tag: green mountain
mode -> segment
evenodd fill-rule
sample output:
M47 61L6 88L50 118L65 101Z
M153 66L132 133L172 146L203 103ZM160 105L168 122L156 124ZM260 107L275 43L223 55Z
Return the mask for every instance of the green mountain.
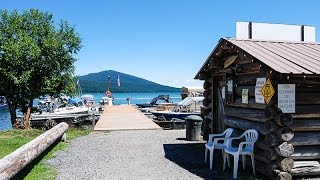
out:
M85 75L79 77L79 81L83 93L105 93L107 89L108 83L108 76L110 76L110 90L112 93L121 92L176 92L181 89L177 88L161 85L144 79L111 70L106 70L108 71L104 71L97 73L93 73ZM118 74L120 78L120 87L118 87L117 82L117 78Z

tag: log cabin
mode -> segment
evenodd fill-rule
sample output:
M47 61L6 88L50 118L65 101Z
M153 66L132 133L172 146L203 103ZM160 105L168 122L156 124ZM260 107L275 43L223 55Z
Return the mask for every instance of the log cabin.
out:
M292 179L292 176L307 176L312 175L320 176L320 44L313 42L303 42L262 40L225 38L221 38L196 75L195 79L204 80L204 99L201 111L203 119L202 132L203 137L206 141L209 133L220 133L229 127L233 127L238 135L245 130L253 128L259 132L259 139L255 146L255 155L256 167L259 172L275 179Z

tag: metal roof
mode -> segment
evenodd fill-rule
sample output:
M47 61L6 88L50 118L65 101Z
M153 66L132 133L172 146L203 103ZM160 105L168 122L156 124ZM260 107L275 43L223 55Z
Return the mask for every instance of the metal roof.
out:
M229 42L246 52L270 67L276 71L282 73L305 74L320 74L320 44L313 42L304 42L282 41L258 40L248 39L222 38L221 38L217 46L224 40ZM210 56L217 50L215 48L199 71L195 78L197 78L199 74L203 69L208 62Z
M244 40L228 38L223 38L227 41L242 49L273 69L281 73L285 73L302 74L302 73L309 74L320 74L320 44L316 43L301 42L283 41L276 41L254 40Z

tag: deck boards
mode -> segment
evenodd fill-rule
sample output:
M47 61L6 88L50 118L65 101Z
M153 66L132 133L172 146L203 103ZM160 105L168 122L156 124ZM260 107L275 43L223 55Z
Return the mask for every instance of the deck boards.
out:
M120 130L139 130L146 129L144 130L151 129L161 129L161 127L159 126L133 106L129 105L110 105L105 108L102 115L101 115L99 120L95 126L94 129L96 131Z

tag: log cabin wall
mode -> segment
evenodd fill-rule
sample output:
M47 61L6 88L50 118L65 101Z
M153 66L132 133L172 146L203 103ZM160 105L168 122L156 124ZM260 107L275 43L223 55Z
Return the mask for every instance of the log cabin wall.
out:
M205 97L202 109L202 114L204 118L203 127L203 137L206 140L209 133L221 133L226 127L231 127L235 129L235 136L239 135L244 131L251 128L256 129L259 133L259 139L255 146L255 158L257 171L274 179L292 179L292 176L297 176L320 175L320 74L304 75L286 74L277 72L245 51L226 41L221 40L213 53L209 56L209 60L202 77L204 81ZM278 85L294 84L295 88L295 113L284 113L278 106ZM274 90L274 94L268 103L257 103L255 90L257 85L257 78L263 78L271 80L271 83Z

